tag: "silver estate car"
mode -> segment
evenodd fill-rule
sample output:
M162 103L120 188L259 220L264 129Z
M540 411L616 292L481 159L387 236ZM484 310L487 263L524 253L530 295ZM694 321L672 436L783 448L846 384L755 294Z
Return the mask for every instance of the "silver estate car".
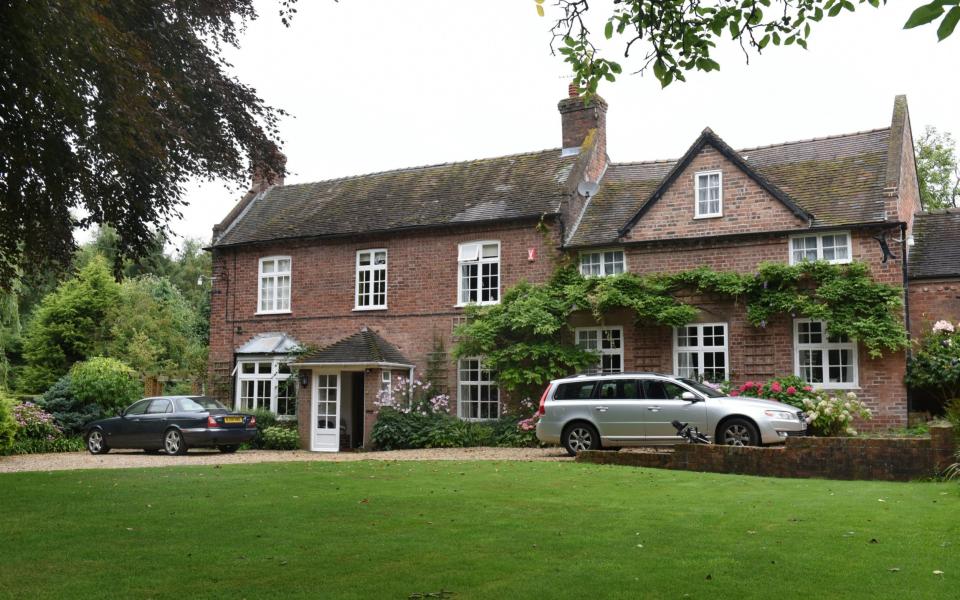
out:
M708 386L694 380L653 373L620 373L604 375L581 375L552 381L541 397L536 435L542 443L562 444L571 455L584 450L630 446L675 444L683 441L671 423L675 420L695 426L713 442L730 445L751 446L781 443L789 436L804 435L807 427L804 414L795 407L774 401L747 397L730 397Z

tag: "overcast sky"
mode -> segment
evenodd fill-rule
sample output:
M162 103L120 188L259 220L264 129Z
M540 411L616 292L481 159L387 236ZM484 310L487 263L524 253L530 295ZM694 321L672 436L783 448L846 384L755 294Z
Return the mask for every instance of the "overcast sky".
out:
M533 0L440 1L436 0L300 0L299 12L288 30L277 17L277 0L259 1L260 17L241 38L241 47L227 53L240 80L255 87L268 103L292 113L280 126L292 184L411 166L472 159L557 147L562 140L556 103L567 94L568 68L548 51L551 6L545 18L537 17ZM627 75L599 90L608 103L608 154L616 162L679 157L707 125L736 149L889 126L894 95L907 93L915 136L928 124L960 135L960 84L956 75L960 57L960 32L938 45L934 26L905 31L901 27L912 10L927 0L891 0L891 5L877 10L867 7L815 25L808 52L796 46L770 49L747 65L739 48L726 41L716 52L720 72L690 74L686 83L676 83L663 90L652 75ZM188 195L183 219L171 225L176 234L208 240L212 226L226 215L242 193L221 183L198 183ZM599 15L607 3L597 1L590 4Z

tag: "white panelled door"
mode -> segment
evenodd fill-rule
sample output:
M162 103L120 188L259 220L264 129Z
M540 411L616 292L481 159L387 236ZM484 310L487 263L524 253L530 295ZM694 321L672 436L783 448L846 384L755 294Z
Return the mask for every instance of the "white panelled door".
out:
M317 374L315 378L315 384L313 388L312 451L335 452L339 450L339 421L340 403L339 376L335 374Z

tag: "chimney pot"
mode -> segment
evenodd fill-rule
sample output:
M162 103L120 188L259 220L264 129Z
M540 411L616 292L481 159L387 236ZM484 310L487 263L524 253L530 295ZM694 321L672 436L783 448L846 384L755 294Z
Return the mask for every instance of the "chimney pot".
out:
M576 81L572 81L568 86L568 90L569 98L575 98L579 97L579 92L578 87Z

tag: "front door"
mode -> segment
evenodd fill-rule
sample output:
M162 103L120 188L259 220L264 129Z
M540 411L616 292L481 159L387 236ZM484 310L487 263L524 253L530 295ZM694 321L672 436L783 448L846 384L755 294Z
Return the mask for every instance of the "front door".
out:
M318 374L316 378L313 395L312 451L318 451L335 452L339 450L339 413L340 409L339 394L339 376L335 374Z

